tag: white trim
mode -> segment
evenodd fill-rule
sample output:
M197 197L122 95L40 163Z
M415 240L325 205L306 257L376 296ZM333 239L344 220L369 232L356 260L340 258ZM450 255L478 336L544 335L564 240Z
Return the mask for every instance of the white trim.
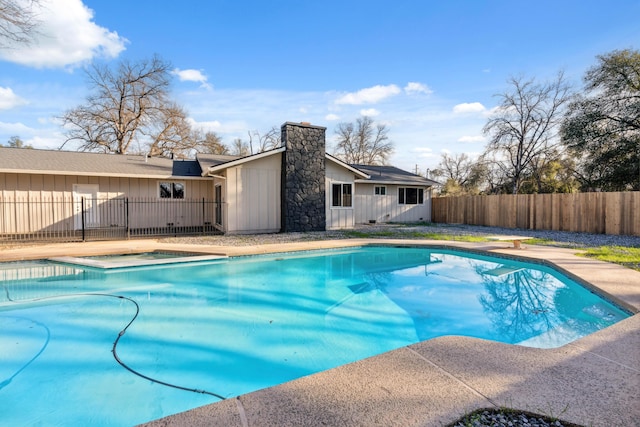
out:
M276 149L267 151L253 155L248 156L217 165L209 167L207 171L203 172L203 176L209 175L210 176L217 172L228 168L233 167L252 161L271 156L272 155L284 152L286 149L286 147L281 147Z
M180 200L187 199L187 188L186 183L180 180L170 179L166 179L164 180L158 180L157 183L157 199L161 199ZM172 197L165 198L161 197L160 186L161 183L167 183L176 184L181 184L183 187L183 193L184 193L182 198L174 198L172 193Z
M360 176L366 180L370 179L370 176L362 171L358 169L353 167L339 159L327 153L325 153L325 158L346 169L354 173L355 174Z
M331 181L330 205L330 209L340 209L344 210L349 209L354 210L354 198L355 196L354 191L354 187L353 182L343 181ZM343 185L351 185L351 206L343 206L342 203L343 202L342 197L343 193L342 192ZM341 187L341 194L340 192L341 200L341 206L333 206L333 185L340 185Z
M425 197L424 190L425 189L420 186L402 186L397 188L398 192L397 197L397 204L400 206L420 206L425 204ZM416 195L417 203L406 203L407 196L406 195L406 189L408 188L412 188L418 190L423 190L423 193L422 202L419 202L419 193L418 191ZM403 203L400 202L400 197L399 193L400 189L405 189L404 199L406 201Z
M425 183L420 183L409 181L390 181L376 180L356 179L354 182L358 184L364 184L387 185L396 185L403 186L422 187L426 188L433 187L433 184Z
M387 191L387 186L385 185L374 185L373 188L373 195L376 196L385 196L388 194ZM380 193L376 193L376 188L383 189L384 189L384 193L382 193L382 190Z

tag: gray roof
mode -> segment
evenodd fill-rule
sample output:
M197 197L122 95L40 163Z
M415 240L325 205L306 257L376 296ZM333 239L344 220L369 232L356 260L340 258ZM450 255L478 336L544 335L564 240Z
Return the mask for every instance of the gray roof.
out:
M172 176L196 177L200 177L202 174L202 170L200 164L197 160L173 160Z
M220 164L225 163L241 158L240 156L228 155L206 154L202 154L198 153L197 156L197 160L199 163L202 171L207 171L211 167L216 166Z
M61 175L105 176L165 178L175 176L200 176L199 165L193 161L173 160L161 157L151 157L135 155L121 155L98 153L51 150L25 149L0 147L0 172L25 173L35 173Z
M387 184L416 185L414 186L431 186L438 185L437 182L393 166L361 165L353 164L350 166L362 171L370 176L370 179L361 181L369 181L374 183Z

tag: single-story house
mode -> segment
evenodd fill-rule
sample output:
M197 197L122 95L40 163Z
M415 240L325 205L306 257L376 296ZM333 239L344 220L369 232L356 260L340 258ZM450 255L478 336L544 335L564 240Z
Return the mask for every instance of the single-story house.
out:
M128 228L147 226L194 227L204 224L225 233L262 233L352 228L356 223L429 221L431 217L431 189L436 182L391 166L349 165L325 152L325 128L304 123L287 122L282 127L282 147L245 157L199 154L195 161L141 156L10 148L0 146L0 224L5 223L4 233L50 226L52 222L67 222L75 227L118 227L125 222ZM28 212L28 221L12 212L7 202L57 200L61 198L74 199L73 209L50 208L50 213ZM127 199L146 202L161 201L173 208L146 213L127 214L126 220L118 207L108 212L100 206L108 200L119 200L123 212ZM185 201L203 204L188 209L183 206ZM79 216L79 209L90 213Z

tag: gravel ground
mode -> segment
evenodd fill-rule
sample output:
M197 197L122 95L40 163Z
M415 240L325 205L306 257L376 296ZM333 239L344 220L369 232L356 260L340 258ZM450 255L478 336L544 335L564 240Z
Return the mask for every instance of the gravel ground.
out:
M456 422L448 426L451 427L581 427L577 425L537 415L528 413L520 413L508 411L496 410L481 410L468 415Z
M567 247L593 247L606 245L636 247L640 247L640 236L627 236L580 233L557 231L508 229L496 227L439 224L417 225L381 224L379 225L359 225L353 230L298 233L287 233L225 236L201 236L166 238L160 240L165 242L235 246L243 246L304 241L308 241L353 238L356 234L358 237L415 239L415 233L438 233L463 236L520 235L547 240L543 242L535 242L539 244Z

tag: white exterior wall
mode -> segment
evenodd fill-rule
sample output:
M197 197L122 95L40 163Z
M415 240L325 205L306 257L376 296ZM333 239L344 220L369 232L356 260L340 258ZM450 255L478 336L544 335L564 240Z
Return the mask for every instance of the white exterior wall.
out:
M33 174L0 173L0 200L17 203L14 210L9 203L4 204L0 214L0 232L4 229L11 232L33 232L67 224L76 229L80 228L78 194L88 198L85 207L89 213L85 219L87 228L96 227L107 221L112 224L124 225L124 204L105 203L101 200L128 197L130 201L130 214L127 225L131 228L163 227L170 223L176 226L190 226L194 218L201 218L202 204L196 203L187 206L180 200L159 199L159 183L169 181L185 183L185 198L198 201L205 199L209 201L213 198L213 184L211 178L166 178L90 177L85 176ZM153 208L154 202L162 200L165 207L160 211ZM132 199L136 199L136 209L133 208ZM81 195L73 192L78 189L82 189ZM94 197L100 200L89 200Z
M356 183L354 200L355 210L355 221L357 224L366 223L373 221L385 223L386 222L406 222L431 221L431 189L428 187L422 187L424 190L424 203L419 205L400 205L398 202L398 187L408 187L419 188L421 187L362 183ZM374 195L374 186L386 186L386 195Z
M239 234L279 232L281 228L281 175L282 155L278 153L273 155L239 165L225 170L226 183L223 187L223 198L225 214L223 220L223 230L229 234Z
M350 183L353 185L352 190L355 196L354 174L348 170L339 166L333 162L327 160L326 165L325 192L326 191L326 230L337 229L348 229L354 227L354 219L355 199L350 208L342 207L332 207L332 183Z
M213 189L211 178L186 179L182 177L162 179L150 178L105 177L65 175L29 174L0 173L0 195L4 197L14 196L21 197L54 197L73 196L73 184L81 184L98 185L98 198L112 198L124 196L146 198L159 198L158 186L160 181L177 181L185 183L185 199L199 199L203 198L210 200L213 196Z

